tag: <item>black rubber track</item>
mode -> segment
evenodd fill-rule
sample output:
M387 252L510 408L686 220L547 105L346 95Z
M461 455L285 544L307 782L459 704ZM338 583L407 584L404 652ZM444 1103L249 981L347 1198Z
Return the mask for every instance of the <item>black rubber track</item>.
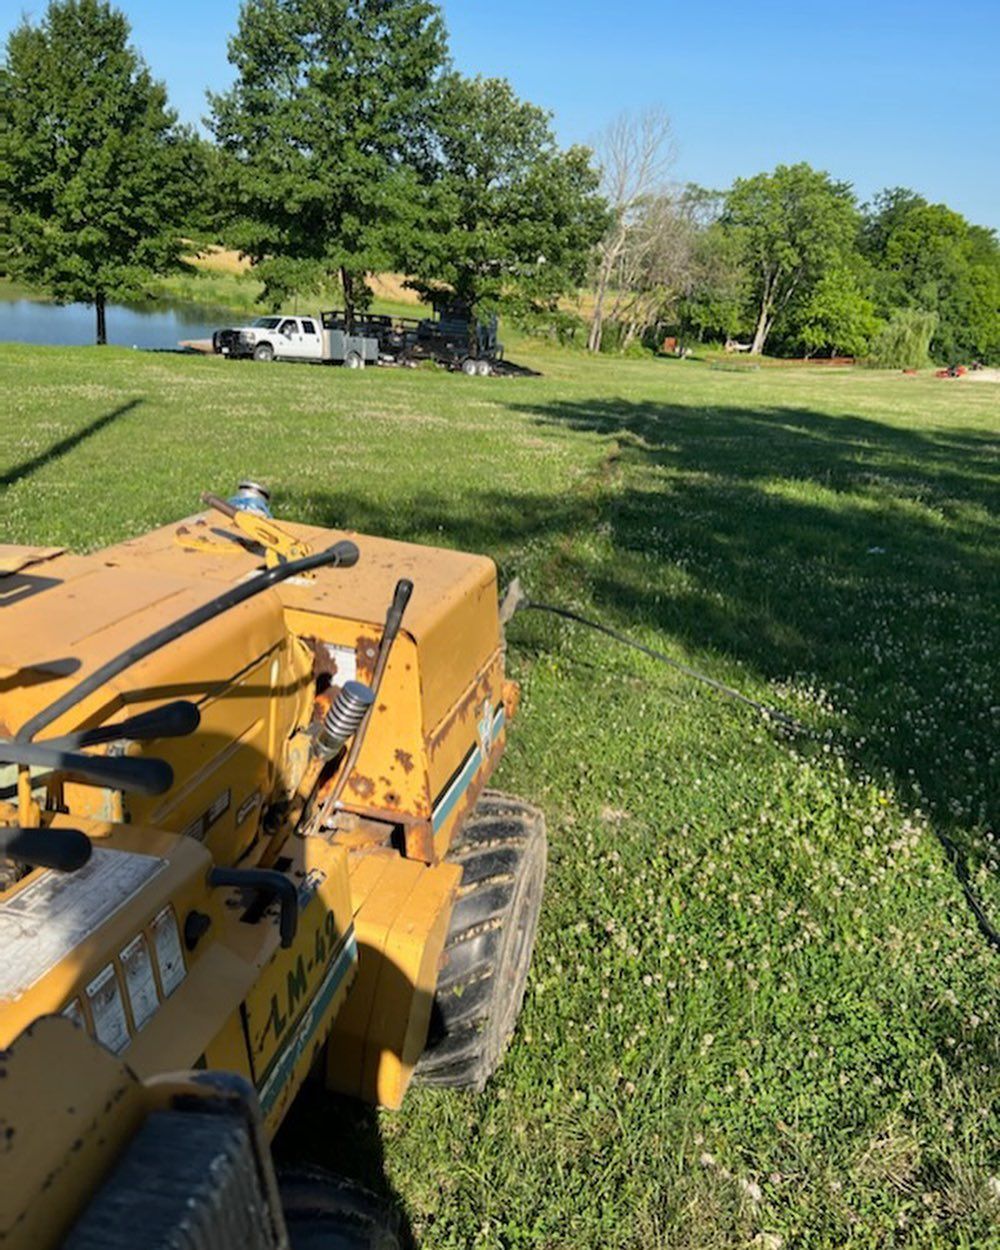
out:
M305 1167L280 1171L278 1178L282 1204L292 1250L402 1250L399 1218L387 1203L359 1184L319 1169Z
M447 859L462 866L463 875L449 930L431 1018L427 1048L416 1067L415 1078L423 1084L481 1090L499 1064L513 1032L522 1003L540 909L546 862L546 835L543 814L521 800L493 791L485 791L453 844Z
M151 1113L61 1246L63 1250L264 1250L275 1245L249 1132L241 1118L216 1112L164 1110Z

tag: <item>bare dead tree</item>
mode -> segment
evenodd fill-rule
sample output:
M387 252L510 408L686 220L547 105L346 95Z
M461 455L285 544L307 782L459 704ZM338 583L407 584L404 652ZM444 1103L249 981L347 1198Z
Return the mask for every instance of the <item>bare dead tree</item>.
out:
M690 292L695 273L695 249L700 226L684 192L677 194L663 192L644 202L628 234L619 262L612 276L613 301L607 312L607 320L616 322L621 330L621 347L625 348L661 323L675 319L680 300Z
M602 170L602 188L613 215L612 225L598 247L595 269L595 305L588 337L588 349L600 351L607 295L622 264L632 230L643 205L663 187L676 153L669 116L662 109L654 107L637 114L622 114L610 124L596 142L595 151Z

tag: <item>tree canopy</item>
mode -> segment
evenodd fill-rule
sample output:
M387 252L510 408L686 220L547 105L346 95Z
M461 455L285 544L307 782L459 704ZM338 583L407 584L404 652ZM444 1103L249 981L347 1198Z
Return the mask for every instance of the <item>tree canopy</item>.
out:
M738 241L749 277L756 316L751 352L761 353L771 333L796 300L806 298L826 272L844 261L855 241L857 224L854 196L848 184L832 180L829 175L802 163L791 166L778 166L772 173L736 180L726 198L723 223Z
M9 35L0 81L0 234L7 272L65 301L78 300L95 305L98 343L105 342L105 301L141 295L149 278L181 263L183 229L197 181L199 148L189 133L178 127L163 85L153 80L140 55L129 45L130 31L126 18L102 0L53 0L39 25L24 22Z
M245 0L228 54L238 76L230 91L210 96L213 132L228 158L223 171L224 197L231 206L230 240L254 262L272 304L332 274L340 276L349 313L365 297L364 276L392 265L417 176L431 161L432 128L446 51L444 27L436 5L425 0Z
M97 309L97 341L104 342L106 301L143 296L155 276L180 265L193 240L224 240L249 258L271 307L339 281L349 316L370 302L367 276L392 269L422 293L515 312L535 325L575 334L582 321L559 301L588 284L594 295L587 342L592 350L656 344L671 329L705 338L745 338L753 353L844 353L880 360L921 358L945 361L1000 361L1000 244L996 234L906 188L889 188L860 208L851 186L801 162L737 180L726 192L673 186L666 180L674 152L670 119L659 107L615 118L591 149L557 143L550 114L517 96L506 79L461 76L450 67L443 16L435 0L244 0L228 53L237 75L229 90L209 96L214 143L183 129L130 39L129 22L105 0L52 0L40 23L23 22L9 35L0 77L0 270L60 299L88 301Z
M554 138L547 112L518 98L506 80L449 74L443 85L435 129L434 158L422 194L414 198L413 227L403 261L421 290L450 290L462 300L479 306L548 303L584 281L590 254L606 223L588 150L576 147L561 151Z
M1000 355L1000 246L994 232L970 224L959 214L941 204L931 204L909 189L894 188L881 193L867 209L860 244L874 271L874 287L877 310L887 318L900 309L922 309L937 315L930 349L933 355L950 363L972 358L995 359Z

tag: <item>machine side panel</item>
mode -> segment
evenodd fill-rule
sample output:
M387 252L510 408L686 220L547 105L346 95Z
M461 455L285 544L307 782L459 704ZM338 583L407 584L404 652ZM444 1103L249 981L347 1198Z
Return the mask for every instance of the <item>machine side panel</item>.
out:
M0 1126L5 1135L4 1182L0 1189L0 1241L7 1250L32 1250L58 1244L135 1130L143 1114L143 1092L126 1065L103 1048L87 1043L73 1023L49 1017L35 1022L2 1057L3 1079L0 1083Z

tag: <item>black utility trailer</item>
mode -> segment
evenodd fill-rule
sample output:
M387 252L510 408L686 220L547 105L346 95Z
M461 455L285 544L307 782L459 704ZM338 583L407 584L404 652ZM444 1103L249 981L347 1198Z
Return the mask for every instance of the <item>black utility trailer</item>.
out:
M503 359L503 348L498 339L496 315L482 321L474 316L471 306L451 299L436 304L436 316L420 319L359 312L349 321L344 310L333 310L320 313L324 330L337 330L378 340L379 359L386 364L412 365L422 360L433 360L451 370L461 371L470 376L489 376Z

